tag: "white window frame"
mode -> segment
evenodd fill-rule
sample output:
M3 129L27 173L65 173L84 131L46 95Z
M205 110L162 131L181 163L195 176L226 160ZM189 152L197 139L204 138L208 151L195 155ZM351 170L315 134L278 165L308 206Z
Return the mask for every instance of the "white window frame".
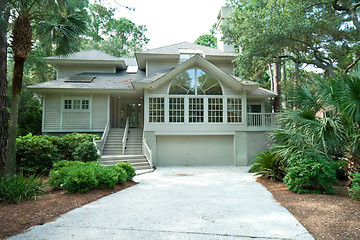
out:
M91 98L87 97L63 97L62 102L62 110L65 112L90 112L91 108ZM65 105L66 101L71 101L71 108L65 108ZM80 108L74 108L75 104L75 101L80 101ZM83 103L83 101L88 101L88 103L86 104ZM87 106L87 108L83 108L83 106Z

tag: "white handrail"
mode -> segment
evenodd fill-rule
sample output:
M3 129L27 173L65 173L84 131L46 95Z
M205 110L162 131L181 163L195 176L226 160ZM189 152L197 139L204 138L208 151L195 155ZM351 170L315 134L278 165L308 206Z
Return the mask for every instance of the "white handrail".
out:
M152 156L152 152L148 145L147 146L146 140L143 136L142 144L142 148L144 156L145 156L149 163L151 168L153 167Z
M276 122L276 118L275 118L277 114L273 113L248 113L248 126L265 127L270 127L275 126Z
M108 134L109 130L109 125L110 127L109 120L105 126L103 134L100 140L95 140L95 138L93 138L94 145L98 147L98 154L101 155L103 151L105 144Z
M127 119L126 123L123 137L122 142L122 151L123 155L125 155L125 151L127 140L128 133L129 129L129 117L127 117Z

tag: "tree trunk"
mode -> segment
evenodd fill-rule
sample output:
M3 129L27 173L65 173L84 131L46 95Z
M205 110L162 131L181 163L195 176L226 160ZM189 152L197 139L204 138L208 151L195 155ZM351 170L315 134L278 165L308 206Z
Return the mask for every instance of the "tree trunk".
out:
M16 169L16 137L17 133L18 111L18 107L19 103L22 84L24 65L26 59L14 56L14 65L12 85L12 97L10 115L9 135L8 146L8 151L6 169L6 173L14 173Z
M294 84L295 86L293 87L297 87L297 86L299 82L300 74L299 67L300 69L300 64L299 62L295 62L295 73Z
M271 91L274 91L273 86L273 76L272 71L271 64L269 64L269 71L270 79Z
M3 21L0 25L0 173L5 172L6 160L6 149L8 134L8 122L9 118L8 109L7 86L7 35L6 37L8 25L9 13L10 8L6 6L8 6L8 0L0 0L0 13L3 17Z
M282 80L284 89L283 90L285 89L284 96L284 100L282 104L283 108L286 109L287 97L288 90L287 87L287 79L286 68L286 64L285 59L282 66L283 73L283 77Z
M274 98L273 105L274 112L280 112L281 110L281 89L280 85L281 75L281 62L280 58L274 58L273 67L273 80L274 92L278 95Z

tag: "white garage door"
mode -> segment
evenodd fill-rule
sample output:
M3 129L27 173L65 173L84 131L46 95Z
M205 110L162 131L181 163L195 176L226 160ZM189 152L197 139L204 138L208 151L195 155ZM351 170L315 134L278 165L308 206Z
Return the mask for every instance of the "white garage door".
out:
M157 136L157 166L198 166L221 165L234 165L233 136Z

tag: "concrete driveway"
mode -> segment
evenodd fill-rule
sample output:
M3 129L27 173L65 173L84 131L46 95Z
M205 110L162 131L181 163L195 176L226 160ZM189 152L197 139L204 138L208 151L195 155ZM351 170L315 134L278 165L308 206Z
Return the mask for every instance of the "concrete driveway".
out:
M162 167L152 173L139 176L134 179L141 182L133 187L106 197L69 212L63 215L53 222L31 228L28 232L12 237L11 239L105 239L177 239L225 240L234 239L313 239L304 227L284 208L277 203L266 189L256 182L253 176L236 167L167 167Z

